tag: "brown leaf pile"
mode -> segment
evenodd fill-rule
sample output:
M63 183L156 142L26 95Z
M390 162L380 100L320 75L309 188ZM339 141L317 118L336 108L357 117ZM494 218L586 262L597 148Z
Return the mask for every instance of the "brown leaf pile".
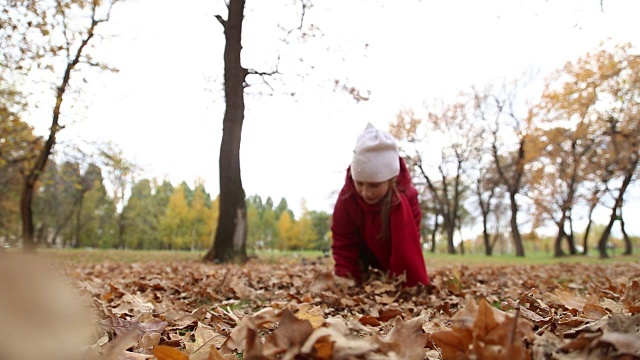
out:
M249 359L253 360L284 359L640 359L640 265L636 263L607 264L568 264L529 266L453 266L428 269L433 283L431 287L403 288L400 279L390 279L377 273L361 287L335 281L330 263L307 265L299 263L251 263L243 266L177 262L125 264L106 263L65 268L66 277L91 298L97 318L92 340L83 350L83 359Z

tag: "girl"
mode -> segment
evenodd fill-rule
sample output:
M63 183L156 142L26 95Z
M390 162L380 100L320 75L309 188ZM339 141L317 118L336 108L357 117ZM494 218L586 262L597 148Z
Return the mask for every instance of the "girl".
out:
M371 267L388 271L395 276L406 274L405 286L413 286L419 284L428 285L429 281L420 242L420 232L421 214L416 191L404 161L399 155L395 140L389 133L376 129L370 122L357 140L351 165L347 170L346 178L333 212L332 231L332 250L335 263L335 274L340 277L350 277L361 284L364 274Z

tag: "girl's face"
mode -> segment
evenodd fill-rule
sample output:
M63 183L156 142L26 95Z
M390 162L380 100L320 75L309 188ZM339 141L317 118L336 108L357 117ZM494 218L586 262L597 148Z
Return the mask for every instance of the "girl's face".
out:
M385 196L389 190L390 186L390 180L382 182L369 182L355 181L354 179L354 184L357 192L363 199L366 203L372 205L377 203L381 201Z

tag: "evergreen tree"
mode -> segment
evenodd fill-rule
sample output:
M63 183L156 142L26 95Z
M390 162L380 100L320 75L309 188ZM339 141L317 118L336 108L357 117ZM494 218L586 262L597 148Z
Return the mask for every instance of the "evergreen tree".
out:
M291 219L295 219L295 217L293 211L289 209L288 204L285 198L283 197L277 206L274 211L275 211L276 219L280 219L280 218L285 212L288 213L288 214Z
M101 169L96 165L90 164L86 171L87 175L85 177L92 180L93 184L86 194L82 203L80 214L80 222L78 240L78 247L95 247L112 248L116 238L115 234L116 228L115 220L116 212L112 200L108 197L103 178Z
M131 194L123 211L123 215L125 226L123 236L127 248L134 249L151 249L160 247L156 242L159 238L158 233L158 219L156 215L157 212L153 210L154 203L152 195L151 182L147 179L143 179L134 184L131 190Z
M330 236L331 218L331 214L324 211L317 211L309 211L308 215L311 220L312 227L315 235L314 241L311 248L317 250L324 250L329 248L330 244Z

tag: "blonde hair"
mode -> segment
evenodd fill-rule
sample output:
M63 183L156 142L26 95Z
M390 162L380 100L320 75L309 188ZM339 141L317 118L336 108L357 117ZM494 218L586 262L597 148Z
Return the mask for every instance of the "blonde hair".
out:
M382 242L386 242L390 241L391 237L391 231L390 216L391 208L395 203L392 203L393 193L397 194L396 195L396 204L400 201L400 196L396 184L396 177L389 180L389 189L382 201L381 216L381 227L380 238Z

